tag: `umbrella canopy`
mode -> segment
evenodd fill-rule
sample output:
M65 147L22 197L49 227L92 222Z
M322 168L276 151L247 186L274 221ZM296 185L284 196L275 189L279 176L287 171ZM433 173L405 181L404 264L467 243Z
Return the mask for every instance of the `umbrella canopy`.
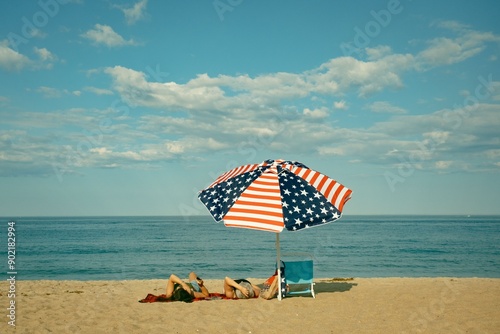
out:
M200 192L198 197L217 222L223 221L226 226L262 230L277 233L277 264L279 269L280 258L279 253L279 233L285 228L291 232L332 222L341 217L344 204L350 199L352 191L346 187L325 175L309 168L300 162L281 160L267 160L259 164L251 164L238 167L224 173L205 189Z

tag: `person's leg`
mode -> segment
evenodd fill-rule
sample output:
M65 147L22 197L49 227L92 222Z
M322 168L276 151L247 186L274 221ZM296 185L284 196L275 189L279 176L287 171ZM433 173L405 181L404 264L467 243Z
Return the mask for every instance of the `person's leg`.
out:
M236 283L235 281L228 277L225 277L224 282L223 289L223 293L229 298L233 298L235 297L234 286Z
M186 284L177 276L175 274L171 274L171 275L168 281L167 280L166 293L166 297L169 298L171 297L174 291L174 287L175 283L179 284L188 291L190 292L190 290L185 287Z
M197 274L194 272L190 272L188 277L190 282L194 280L197 280Z
M259 296L261 292L261 291L260 287L257 286L252 284L252 287L254 291L254 295L255 297L259 297Z
M198 279L198 278L195 272L191 272L188 276L189 282L191 285L195 293L197 292L200 293L202 292L202 289L200 285L201 283L202 285L202 281Z
M189 281L193 287L195 298L200 298L209 297L209 293L208 289L204 286L204 281L198 277L198 276L195 272L191 272L188 277L189 277Z

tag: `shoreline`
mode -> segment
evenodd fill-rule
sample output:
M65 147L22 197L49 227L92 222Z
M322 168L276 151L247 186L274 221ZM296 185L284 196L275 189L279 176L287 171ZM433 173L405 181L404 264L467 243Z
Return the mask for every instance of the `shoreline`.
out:
M4 305L0 332L32 333L65 332L90 333L120 332L135 333L147 331L151 333L173 332L178 333L301 333L305 332L324 333L401 333L446 333L469 332L493 333L500 332L500 278L461 278L447 277L415 278L394 277L390 278L315 278L316 298L295 296L285 298L281 301L259 299L243 300L214 300L189 303L176 302L143 304L137 301L149 294L164 294L167 279L124 280L116 281L36 280L16 280L15 293L15 328L8 325L9 281L0 282L0 305ZM222 292L222 279L208 279L204 282L210 292ZM262 278L248 278L253 284L261 284L266 280Z

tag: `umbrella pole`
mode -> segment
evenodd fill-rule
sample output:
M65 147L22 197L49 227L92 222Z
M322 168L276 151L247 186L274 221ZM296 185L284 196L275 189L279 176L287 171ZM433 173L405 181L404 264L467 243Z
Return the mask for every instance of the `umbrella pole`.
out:
M279 233L276 233L276 239L277 255L277 259L278 283L278 300L282 300L281 281L281 272L280 268L281 264L280 255L280 246Z

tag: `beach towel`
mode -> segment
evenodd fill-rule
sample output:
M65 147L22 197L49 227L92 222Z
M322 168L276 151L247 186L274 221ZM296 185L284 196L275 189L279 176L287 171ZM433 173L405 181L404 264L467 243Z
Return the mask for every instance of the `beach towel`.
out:
M144 303L163 302L172 302L177 301L167 298L165 294L159 295L149 294L143 299L139 300L140 303ZM227 297L223 294L219 293L210 293L209 297L199 298L193 298L191 302L201 301L208 300L216 300L229 299L233 299Z

